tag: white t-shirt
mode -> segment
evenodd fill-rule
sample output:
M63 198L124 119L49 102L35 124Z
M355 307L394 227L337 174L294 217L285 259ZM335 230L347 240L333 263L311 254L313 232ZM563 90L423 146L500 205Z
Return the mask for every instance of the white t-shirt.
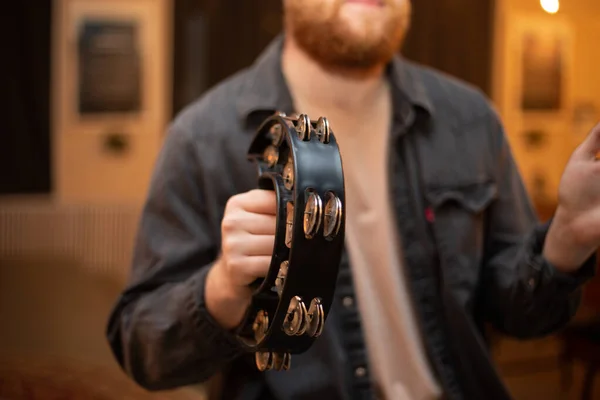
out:
M396 220L390 202L390 189L388 185L388 144L392 114L390 101L382 102L382 107L378 107L375 115L355 116L351 118L336 110L317 110L299 93L295 93L294 100L298 112L307 113L313 120L323 115L328 118L341 150L346 186L346 241L351 263L358 306L365 335L370 364L371 376L386 400L431 400L441 398L441 390L430 369L414 318L410 295L407 290L404 274L402 248L395 224Z

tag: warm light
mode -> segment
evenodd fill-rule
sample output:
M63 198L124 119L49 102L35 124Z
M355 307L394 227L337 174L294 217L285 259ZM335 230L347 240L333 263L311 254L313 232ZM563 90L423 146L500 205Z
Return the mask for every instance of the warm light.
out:
M551 14L555 14L559 9L559 0L540 0L541 8L542 6L543 10Z

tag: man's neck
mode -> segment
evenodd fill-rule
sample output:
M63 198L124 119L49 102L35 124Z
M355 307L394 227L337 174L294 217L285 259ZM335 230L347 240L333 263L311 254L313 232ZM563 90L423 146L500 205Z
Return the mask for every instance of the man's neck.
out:
M284 44L282 55L282 69L293 98L298 97L309 101L312 106L325 110L334 109L345 112L359 112L371 108L380 101L387 92L387 84L384 74L384 66L378 67L368 71L345 71L348 73L336 73L325 69L304 52L293 40L288 37ZM303 112L301 109L296 112Z

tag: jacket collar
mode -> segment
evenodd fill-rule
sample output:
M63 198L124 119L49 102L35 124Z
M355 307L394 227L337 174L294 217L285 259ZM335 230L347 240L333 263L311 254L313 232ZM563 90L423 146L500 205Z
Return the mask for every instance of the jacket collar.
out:
M283 44L283 35L278 35L268 46L250 67L236 103L238 115L246 125L256 126L261 121L276 111L280 111L290 114L294 112L293 101L281 67L281 56ZM406 121L414 114L415 109L422 109L429 115L433 114L433 105L417 67L399 55L396 55L387 67L386 72L392 83L395 103L396 117Z

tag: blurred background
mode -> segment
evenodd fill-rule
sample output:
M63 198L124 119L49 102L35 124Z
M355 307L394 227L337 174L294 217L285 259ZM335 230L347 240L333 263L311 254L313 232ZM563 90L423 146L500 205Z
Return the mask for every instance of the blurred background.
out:
M157 394L148 394L126 378L114 363L103 336L108 313L127 277L138 215L167 124L180 109L226 77L251 63L281 28L281 0L33 0L9 2L11 8L0 15L1 80L0 213L0 399L205 399L213 384ZM568 156L600 117L600 0L450 0L413 0L413 27L402 51L406 57L449 73L480 87L493 101L502 116L516 159L541 219L547 219L554 211L558 181ZM600 368L600 285L595 280L586 286L583 305L574 322L562 333L539 340L519 342L493 334L492 350L503 377L516 399L600 399L600 382L594 385L595 372Z

